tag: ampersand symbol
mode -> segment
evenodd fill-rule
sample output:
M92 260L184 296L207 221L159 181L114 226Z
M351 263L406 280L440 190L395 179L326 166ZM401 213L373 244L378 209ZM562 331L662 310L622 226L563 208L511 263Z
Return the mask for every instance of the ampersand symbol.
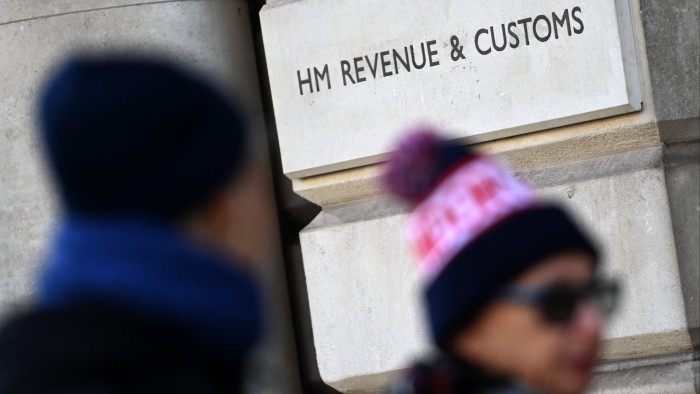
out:
M459 40L457 36L453 35L450 40L450 41L452 48L451 54L451 58L453 61L457 61L460 59L465 59L465 57L463 53L463 49L464 47L459 45Z

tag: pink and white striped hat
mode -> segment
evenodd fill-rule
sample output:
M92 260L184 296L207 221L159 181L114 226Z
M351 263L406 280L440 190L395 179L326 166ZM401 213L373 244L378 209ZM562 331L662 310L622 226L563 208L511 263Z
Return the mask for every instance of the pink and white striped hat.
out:
M549 254L566 249L581 249L597 256L596 249L565 212L557 207L539 202L532 188L517 178L507 166L494 157L477 153L470 149L439 137L431 129L420 129L405 136L391 155L384 172L384 184L389 193L411 204L412 209L405 227L408 240L419 258L419 270L426 282L426 294L433 333L437 343L442 344L458 329L466 324L489 298L488 294Z

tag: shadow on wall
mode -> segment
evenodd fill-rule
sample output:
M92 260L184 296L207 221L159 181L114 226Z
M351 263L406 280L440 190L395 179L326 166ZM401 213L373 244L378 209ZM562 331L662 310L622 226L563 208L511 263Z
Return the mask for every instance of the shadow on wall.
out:
M307 290L299 237L300 231L320 213L321 208L295 194L290 179L283 174L271 95L264 53L262 36L259 19L259 12L265 2L261 0L251 2L250 11L261 87L261 91L273 174L277 207L286 273L301 379L304 393L317 394L336 394L340 393L323 382L318 369L312 329Z

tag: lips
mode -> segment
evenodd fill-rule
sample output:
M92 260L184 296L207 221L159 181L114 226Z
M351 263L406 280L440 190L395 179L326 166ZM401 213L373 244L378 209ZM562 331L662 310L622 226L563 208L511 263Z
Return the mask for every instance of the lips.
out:
M593 356L586 356L584 357L580 357L574 360L570 365L572 370L576 371L576 374L582 377L586 377L590 375L596 363L596 358Z

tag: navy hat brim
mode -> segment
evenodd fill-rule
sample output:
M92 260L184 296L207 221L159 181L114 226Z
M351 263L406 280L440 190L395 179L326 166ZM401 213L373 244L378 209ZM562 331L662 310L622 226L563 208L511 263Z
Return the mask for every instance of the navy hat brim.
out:
M565 211L558 207L550 205L517 212L493 226L456 255L442 272L426 289L426 296L432 332L435 343L444 350L449 350L451 340L457 332L469 325L478 314L489 302L497 289L545 258L560 252L571 250L579 250L589 254L596 265L599 258L598 249L580 229Z

